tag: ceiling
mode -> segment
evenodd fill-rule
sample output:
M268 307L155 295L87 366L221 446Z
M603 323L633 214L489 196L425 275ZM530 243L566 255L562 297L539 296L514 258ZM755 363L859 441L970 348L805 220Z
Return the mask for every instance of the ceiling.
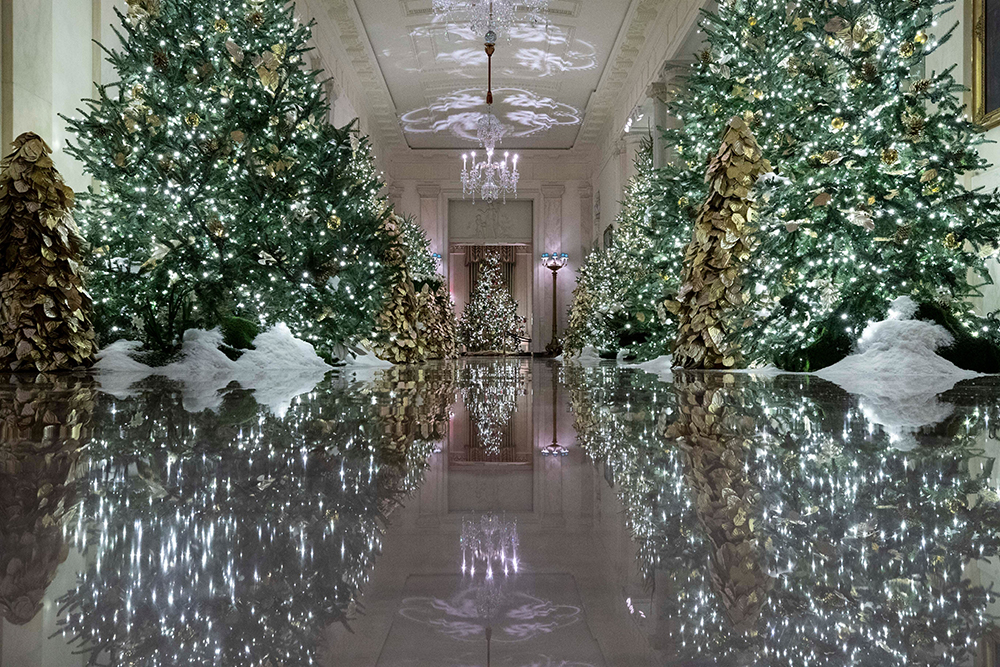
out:
M591 95L598 87L629 10L630 0L552 0L547 24L523 24L514 29L509 42L501 36L494 57L494 113L510 129L502 145L503 149L569 149L576 145ZM476 122L485 105L487 61L482 38L457 22L449 23L432 11L431 0L355 0L365 35L369 41L407 144L414 149L475 149Z

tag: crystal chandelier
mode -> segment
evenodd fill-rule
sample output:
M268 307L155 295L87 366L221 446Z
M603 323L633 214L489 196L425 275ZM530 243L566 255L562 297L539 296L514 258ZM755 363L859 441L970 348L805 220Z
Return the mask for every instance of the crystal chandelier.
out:
M477 569L477 564L481 563L487 581L492 581L496 570L502 571L504 575L517 574L519 566L517 551L519 547L519 540L515 521L507 521L492 514L484 514L479 520L464 518L460 541L462 553L462 573L475 577Z
M470 154L463 154L463 167L461 176L463 191L463 196L472 196L474 202L478 193L483 202L492 203L501 198L505 204L508 193L517 196L517 186L519 181L518 162L519 157L515 154L509 164L510 154L506 151L501 162L493 162L494 151L492 147L487 147L485 160L477 162L477 155L474 150L471 154L471 167L469 163Z
M452 23L466 22L476 34L493 33L503 35L510 39L512 28L519 23L529 23L534 24L544 22L544 15L548 9L551 0L433 0L433 12L447 18ZM455 20L461 18L465 21Z
M517 166L519 157L515 154L509 166L510 153L505 151L502 163L493 161L496 146L502 141L507 129L495 116L492 109L493 98L492 89L492 57L495 52L496 35L492 30L487 33L485 46L488 57L488 87L486 99L487 110L478 120L477 137L486 152L486 161L477 162L476 152L471 152L472 164L469 168L469 154L463 154L463 166L461 176L464 198L471 195L474 202L478 192L481 199L489 204L501 198L505 204L508 193L516 197L519 174Z

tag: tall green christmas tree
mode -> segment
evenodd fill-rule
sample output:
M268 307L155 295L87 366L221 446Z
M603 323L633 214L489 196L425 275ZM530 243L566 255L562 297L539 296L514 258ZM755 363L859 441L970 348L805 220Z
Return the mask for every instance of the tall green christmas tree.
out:
M653 182L652 141L646 140L641 143L635 159L636 174L627 184L616 223L614 245L608 248L596 248L588 256L578 273L578 282L570 312L570 324L566 335L565 349L573 355L590 345L606 356L615 356L622 348L633 354L657 356L665 349L664 342L657 337L663 327L669 327L675 318L663 308L662 302L667 295L676 292L680 274L680 262L660 280L660 273L654 273L654 227L648 204Z
M120 337L140 338L153 350L170 353L188 327L212 328L229 316L243 317L267 325L281 322L328 354L371 332L386 280L379 229L385 210L367 142L350 129L336 130L327 125L328 106L316 73L302 66L311 27L298 23L288 5L278 0L130 0L128 15L119 14L124 31L121 49L108 54L120 80L102 87L81 119L68 121L79 140L68 149L102 184L83 204L80 221L94 252L91 260L97 324L103 344Z
M459 337L467 353L495 353L508 354L515 353L520 347L521 340L525 335L525 320L517 314L518 305L504 283L501 267L501 258L497 251L486 252L479 281L472 293L459 325Z
M950 3L939 0L896 0L831 3L820 1L728 0L701 23L709 43L671 107L684 126L665 131L677 160L659 176L652 214L666 232L690 224L692 206L704 200L703 169L724 119L742 116L781 179L765 192L755 251L745 282L748 306L737 318L745 326L740 335L749 361L774 363L791 370L814 370L846 356L867 323L885 318L890 300L908 294L922 305L922 315L947 325L960 341L950 353L956 362L985 370L1000 370L994 346L983 339L997 337L996 327L973 313L968 301L989 278L983 262L995 252L1000 226L997 196L964 188L962 175L988 166L975 149L984 139L966 118L952 71L922 73L923 60L952 35L949 31L936 38L933 29ZM675 256L668 233L657 244L662 261L671 262Z

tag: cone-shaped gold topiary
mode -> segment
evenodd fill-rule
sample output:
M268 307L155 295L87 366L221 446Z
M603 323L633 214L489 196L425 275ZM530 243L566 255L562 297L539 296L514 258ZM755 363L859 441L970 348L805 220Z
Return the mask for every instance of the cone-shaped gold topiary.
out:
M91 434L91 421L97 393L93 379L71 375L50 376L27 375L16 377L14 386L0 391L0 617L18 626L31 621L41 609L44 596L69 550L63 536L63 522L76 504L75 465Z
M728 311L742 305L741 265L749 258L751 249L752 219L755 203L750 193L758 179L772 169L742 118L734 117L726 129L721 147L709 166L706 179L710 186L709 194L696 220L691 242L686 251L682 284L676 299L665 306L679 318L679 331L674 350L674 364L686 368L714 369L733 368L740 360L739 347L729 340L726 322Z
M70 211L74 203L74 193L63 181L50 158L51 148L34 133L24 133L14 141L14 151L0 162L0 370L35 370L43 372L74 369L92 365L97 348L90 319L91 299L83 287L79 262L81 239Z
M744 468L751 444L745 435L753 432L753 421L737 403L739 392L732 390L731 377L713 374L701 377L689 377L685 383L675 385L679 404L678 419L668 429L666 437L680 441L686 455L686 480L693 493L696 511L711 544L710 578L735 629L741 632L753 632L775 581L760 565L764 550L759 523L760 492L751 482Z
M377 319L373 349L378 358L399 364L419 363L426 359L427 353L418 328L418 303L411 274L406 261L406 251L400 240L400 229L401 219L392 214L383 224L382 231L392 242L383 259L384 263L396 270L395 279L388 289L385 306Z

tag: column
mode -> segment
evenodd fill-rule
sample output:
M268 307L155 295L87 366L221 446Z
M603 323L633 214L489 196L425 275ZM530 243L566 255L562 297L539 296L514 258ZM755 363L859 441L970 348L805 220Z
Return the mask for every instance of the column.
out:
M447 259L448 255L448 245L447 226L442 231L442 222L440 214L440 202L441 188L439 184L433 183L419 183L417 188L420 204L419 221L431 242L431 251L442 256L442 271L447 278L450 273Z
M590 183L581 183L578 187L578 192L580 199L580 246L579 255L575 256L571 256L571 260L582 262L585 255L589 253L593 245L596 238L596 230L594 229L593 206L593 188Z
M388 200L390 204L393 208L396 214L402 217L404 214L401 207L404 190L403 186L398 184L393 184L388 186L387 190Z
M653 100L653 165L655 169L663 168L666 162L666 148L661 129L668 126L667 103L668 88L665 82L654 82L647 88L647 96Z
M7 153L14 138L27 131L39 134L53 149L53 160L69 185L79 191L92 183L80 165L65 156L66 139L65 121L58 114L73 116L83 105L82 100L93 96L93 85L100 61L93 44L102 11L101 0L0 0L0 128L0 152Z

